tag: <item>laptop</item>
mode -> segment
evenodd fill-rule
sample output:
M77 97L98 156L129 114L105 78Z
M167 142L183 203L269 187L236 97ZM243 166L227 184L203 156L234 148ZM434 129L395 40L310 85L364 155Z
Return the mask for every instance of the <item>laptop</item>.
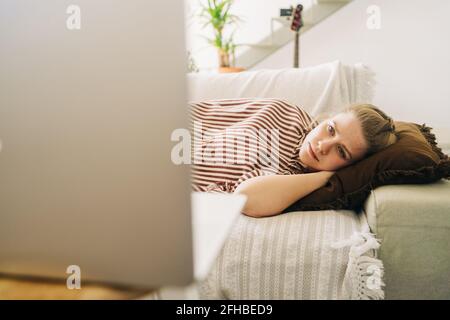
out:
M234 225L244 206L247 199L246 196L239 194L237 195L229 194L198 192L192 192L191 202L193 217L192 221L193 229L194 259L194 272L195 280L200 281L206 279L231 232Z
M194 281L194 262L189 173L189 165L175 165L171 158L171 151L175 144L170 137L176 128L188 128L185 80L186 63L182 1L62 0L1 0L0 8L0 274L64 279L71 275L71 270L78 270L82 280L149 288L171 285L186 285ZM239 212L239 204L233 211Z

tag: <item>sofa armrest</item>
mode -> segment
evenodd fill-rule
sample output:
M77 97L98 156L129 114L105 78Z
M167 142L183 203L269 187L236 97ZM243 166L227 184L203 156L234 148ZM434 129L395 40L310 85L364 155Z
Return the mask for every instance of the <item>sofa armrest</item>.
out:
M364 210L372 230L381 241L379 256L384 264L386 285L385 289L386 299L450 299L450 196L450 181L442 180L435 183L423 185L393 185L385 186L375 189L365 203Z

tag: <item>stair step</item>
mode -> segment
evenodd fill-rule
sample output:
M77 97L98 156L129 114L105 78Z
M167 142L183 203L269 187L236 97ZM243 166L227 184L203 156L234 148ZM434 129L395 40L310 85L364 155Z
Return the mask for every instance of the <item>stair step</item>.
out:
M325 3L348 3L352 1L350 0L316 0L318 4Z
M294 39L294 32L290 31L291 20L285 17L272 17L272 23L276 22L282 25L282 27L278 29L274 29L271 34L262 39L259 43L248 43L240 44L240 48L244 47L245 49L240 49L236 58L236 65L249 69L280 48ZM352 0L318 0L316 4L308 8L303 11L303 19L304 25L300 30L301 34L307 31L315 25L323 20L350 2Z

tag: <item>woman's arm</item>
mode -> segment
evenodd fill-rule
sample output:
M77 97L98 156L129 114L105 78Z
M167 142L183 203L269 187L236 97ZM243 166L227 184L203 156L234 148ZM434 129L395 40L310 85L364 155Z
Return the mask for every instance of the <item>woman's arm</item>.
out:
M260 176L249 179L241 183L233 193L243 194L247 196L247 201L242 212L246 215L254 217L259 217L270 216L280 214L283 210L296 201L304 197L315 190L325 185L334 172L324 171L311 173L291 175L280 175Z

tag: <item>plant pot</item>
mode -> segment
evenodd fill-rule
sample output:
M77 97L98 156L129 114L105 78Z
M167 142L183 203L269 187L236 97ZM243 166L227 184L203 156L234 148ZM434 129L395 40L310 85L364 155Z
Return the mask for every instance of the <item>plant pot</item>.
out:
M245 70L245 68L239 67L219 67L219 73L233 73L240 72Z

